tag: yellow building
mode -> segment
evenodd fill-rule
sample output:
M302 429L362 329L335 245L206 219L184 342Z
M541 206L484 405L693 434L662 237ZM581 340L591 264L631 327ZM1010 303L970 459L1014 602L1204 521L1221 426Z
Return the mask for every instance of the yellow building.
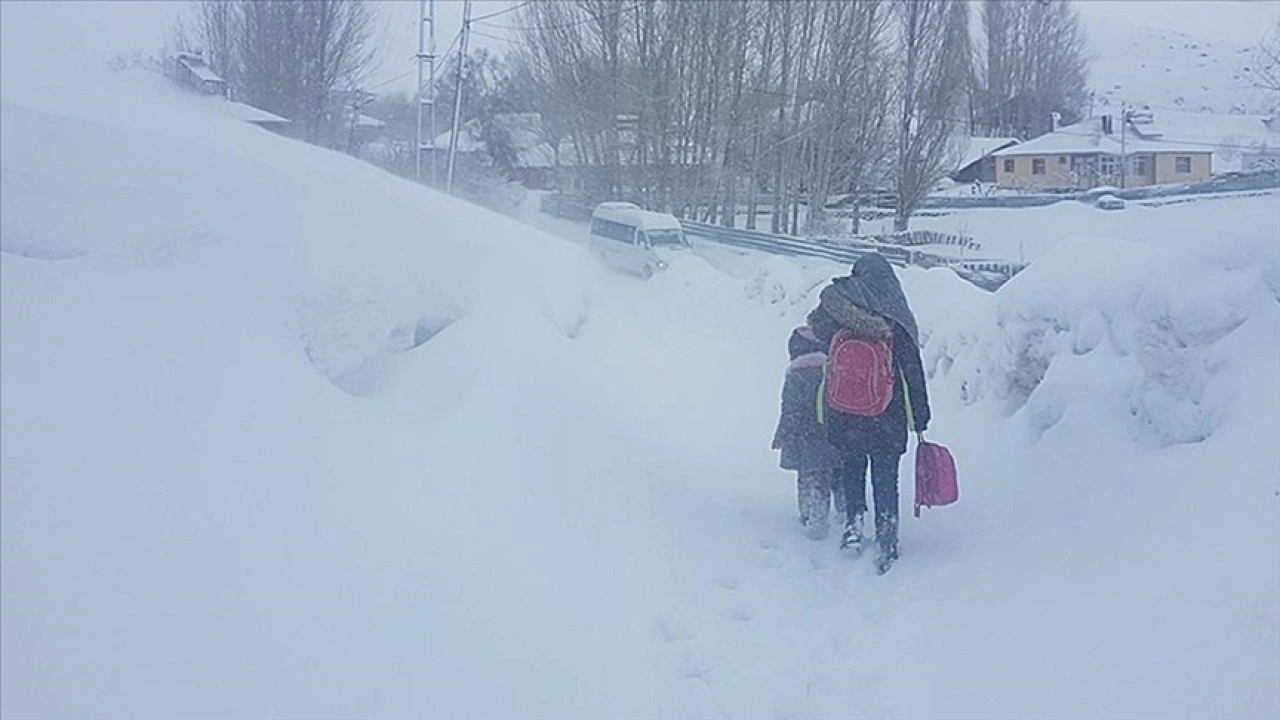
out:
M1000 187L1064 190L1080 190L1103 186L1131 187L1202 182L1209 179L1212 173L1212 148L1166 140L1131 123L1122 130L1110 116L1092 118L1057 130L1029 141L994 153L996 164L996 182Z

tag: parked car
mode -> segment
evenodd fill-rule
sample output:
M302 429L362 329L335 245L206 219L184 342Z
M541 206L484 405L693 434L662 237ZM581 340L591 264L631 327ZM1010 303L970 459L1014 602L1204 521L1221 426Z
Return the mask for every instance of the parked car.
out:
M1098 197L1095 203L1098 208L1106 210L1120 210L1126 208L1126 201L1108 193Z

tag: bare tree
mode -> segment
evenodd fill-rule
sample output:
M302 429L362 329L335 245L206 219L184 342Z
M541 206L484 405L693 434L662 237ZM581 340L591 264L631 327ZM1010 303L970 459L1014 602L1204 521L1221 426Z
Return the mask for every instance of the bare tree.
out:
M803 204L821 222L823 205L831 194L865 187L885 156L888 89L888 0L744 0L740 2L690 2L679 0L564 0L534 2L521 9L521 75L537 86L539 111L566 128L587 171L581 173L588 193L600 197L622 196L701 220L733 225L744 208L747 227L755 227L758 208L772 209L771 227L780 232L798 232ZM626 135L618 132L623 117Z
M1251 60L1253 67L1253 83L1255 87L1266 92L1270 96L1273 103L1280 107L1280 16L1277 16L1273 26L1258 45L1253 48L1251 55Z
M898 20L899 46L897 161L895 176L896 195L894 225L897 231L906 230L910 219L930 191L946 173L958 153L957 133L965 126L961 115L966 92L964 83L968 75L969 52L968 9L966 0L905 0L894 5Z
M294 120L308 139L318 141L334 91L357 80L371 65L373 54L372 39L375 22L375 6L362 0L200 0L184 24L191 41L205 48L213 68L231 82L238 95L248 102Z
M983 60L973 79L974 123L978 131L994 135L1010 135L1022 138L1035 137L1051 129L1051 114L1057 112L1065 123L1081 120L1088 101L1086 44L1084 32L1077 12L1070 0L984 0L981 11L984 51L977 56Z

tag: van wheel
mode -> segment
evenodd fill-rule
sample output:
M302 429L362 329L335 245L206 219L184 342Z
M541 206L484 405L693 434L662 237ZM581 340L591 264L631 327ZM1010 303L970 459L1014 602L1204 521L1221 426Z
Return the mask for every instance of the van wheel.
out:
M642 271L642 277L647 280L652 278L654 273L653 269L651 265L645 265Z

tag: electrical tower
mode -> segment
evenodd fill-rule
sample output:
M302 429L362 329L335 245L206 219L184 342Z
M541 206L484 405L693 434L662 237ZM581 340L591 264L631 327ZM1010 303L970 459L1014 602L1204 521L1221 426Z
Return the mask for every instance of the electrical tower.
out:
M460 43L457 80L452 127L447 163L446 186L446 192L452 193L452 189L456 154L459 141L461 111L463 100L463 76L470 32L472 4L472 0L465 0L464 4Z
M435 0L419 0L418 35L418 51L416 56L418 65L417 119L415 177L419 183L423 180L422 166L423 152L429 153L430 184L435 185L437 180L435 139L437 134L434 95L434 86L436 55L436 35Z

